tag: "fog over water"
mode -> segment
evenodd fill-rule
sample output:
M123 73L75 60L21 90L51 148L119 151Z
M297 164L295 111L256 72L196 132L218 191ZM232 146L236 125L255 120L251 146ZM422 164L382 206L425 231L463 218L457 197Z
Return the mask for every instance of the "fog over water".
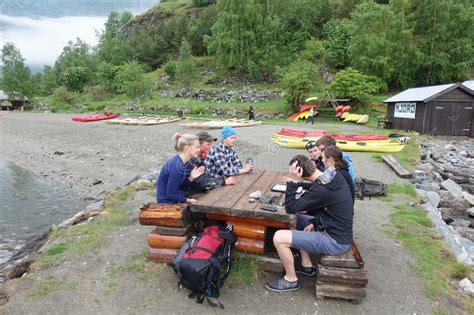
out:
M0 46L7 42L13 42L20 51L27 64L36 68L42 69L43 65L53 65L56 59L70 40L74 41L79 38L91 45L95 45L97 41L96 31L101 31L104 27L107 17L90 17L72 16L56 18L47 17L36 19L25 17L13 17L0 14Z

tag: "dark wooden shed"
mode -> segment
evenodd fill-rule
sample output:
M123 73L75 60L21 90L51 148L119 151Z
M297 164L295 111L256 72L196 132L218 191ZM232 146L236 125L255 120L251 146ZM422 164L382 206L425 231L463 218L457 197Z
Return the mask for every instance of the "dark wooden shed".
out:
M474 116L474 91L459 83L454 84L450 84L408 89L384 101L388 106L387 111L386 120L391 122L392 127L396 129L415 131L421 134L444 135L469 136L474 138L474 126L473 122Z

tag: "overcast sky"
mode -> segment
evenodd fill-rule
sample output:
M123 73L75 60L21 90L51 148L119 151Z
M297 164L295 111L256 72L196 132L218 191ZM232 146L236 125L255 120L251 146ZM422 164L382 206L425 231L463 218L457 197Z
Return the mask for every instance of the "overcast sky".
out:
M23 17L13 17L0 15L0 48L6 42L13 42L20 51L27 64L36 66L53 65L56 59L70 40L74 41L78 37L92 45L97 44L96 31L102 29L107 17L75 17L47 18L35 19Z

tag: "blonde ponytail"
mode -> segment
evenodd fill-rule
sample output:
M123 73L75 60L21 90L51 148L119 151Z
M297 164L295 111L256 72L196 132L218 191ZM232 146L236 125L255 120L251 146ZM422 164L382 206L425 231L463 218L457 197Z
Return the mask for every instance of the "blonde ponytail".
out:
M185 134L175 133L172 138L172 141L174 149L178 152L182 152L186 146L190 146L193 142L198 140L198 137L194 135L189 134Z

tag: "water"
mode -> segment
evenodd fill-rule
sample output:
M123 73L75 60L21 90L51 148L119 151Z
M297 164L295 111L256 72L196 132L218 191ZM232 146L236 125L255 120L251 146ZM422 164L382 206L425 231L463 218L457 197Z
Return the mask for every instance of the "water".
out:
M55 185L45 178L36 175L7 161L0 159L0 264L6 261L29 240L49 229L52 224L57 224L71 217L78 212L84 209L88 202L84 201L69 189L59 185Z

